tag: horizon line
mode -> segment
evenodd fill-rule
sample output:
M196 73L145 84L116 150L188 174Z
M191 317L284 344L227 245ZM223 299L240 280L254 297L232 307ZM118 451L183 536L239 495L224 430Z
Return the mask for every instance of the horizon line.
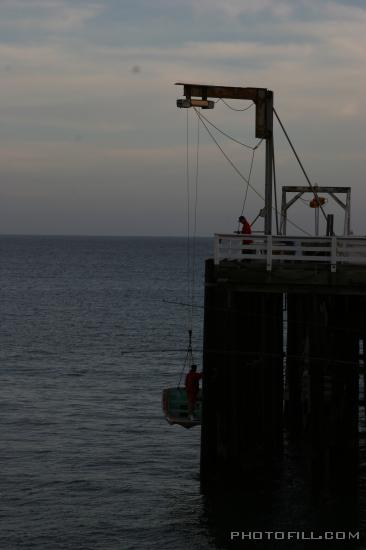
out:
M3 237L67 237L90 238L156 238L177 238L188 239L187 235L150 235L110 234L88 234L66 233L0 233L0 238ZM189 237L190 239L197 238L213 238L214 234L210 235L196 235L194 238L191 234Z

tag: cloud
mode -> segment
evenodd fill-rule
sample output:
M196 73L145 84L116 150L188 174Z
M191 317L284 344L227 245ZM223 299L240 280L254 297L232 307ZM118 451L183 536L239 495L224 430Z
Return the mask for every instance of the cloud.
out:
M345 17L343 6L325 4L329 19L315 21L293 20L289 27L281 18L269 27L267 34L273 40L265 42L253 39L225 41L188 41L181 45L140 47L108 45L104 43L89 43L87 48L82 38L74 35L71 40L47 42L33 45L0 44L0 64L6 73L2 82L3 104L3 118L10 124L10 116L19 122L20 116L29 124L33 115L39 120L47 116L47 125L68 125L83 135L81 124L87 132L98 129L102 132L124 130L141 127L141 112L150 117L150 104L152 97L156 111L163 112L165 102L173 100L173 82L179 80L236 85L256 85L272 88L290 117L299 117L304 112L312 111L323 116L340 116L351 119L363 114L363 90L366 85L364 71L360 69L365 63L366 40L364 30L366 23L365 9L349 8ZM46 5L51 9L72 9L63 2L35 2L29 1L34 6ZM142 67L139 77L130 67ZM263 9L270 1L266 0L256 7ZM240 3L229 3L233 10ZM16 0L16 6L24 5L22 1ZM169 121L165 118L163 126Z
M61 0L2 0L1 4L2 14L2 18L0 22L0 27L16 29L18 31L46 31L49 33L68 32L77 30L83 27L89 21L99 15L103 9L103 4L87 1L83 3L76 2L72 3Z
M0 162L3 180L22 189L29 187L28 178L54 184L62 196L63 181L73 182L86 190L94 185L94 196L112 205L125 194L132 200L135 194L151 197L156 190L156 203L180 190L177 174L184 174L186 112L175 109L175 99L183 90L172 85L177 81L192 81L232 85L267 87L274 90L276 107L305 161L312 161L312 173L324 183L328 171L333 184L343 184L350 172L354 181L363 177L363 154L361 146L366 120L364 108L366 33L366 10L359 6L337 2L246 0L167 1L123 3L116 18L113 2L69 2L65 0L3 0L2 5L0 56L0 72L2 76L2 100L0 106ZM202 129L202 170L208 176L202 192L217 202L212 208L219 217L221 205L227 200L226 215L240 199L241 183L223 188L232 176L230 167L219 168L221 159ZM241 140L253 139L253 112L238 115L219 104L207 116ZM279 138L278 166L282 183L298 183L287 150ZM230 150L236 161L248 159L241 151ZM174 12L178 8L185 13L184 25ZM258 185L262 186L261 171L256 170ZM67 205L67 185L64 200ZM10 27L12 36L5 34Z
M198 12L203 14L215 11L224 15L231 19L243 15L248 15L261 13L265 12L275 16L288 17L292 12L293 3L284 1L262 0L227 0L223 2L219 0L202 0L199 2L192 2L192 7Z

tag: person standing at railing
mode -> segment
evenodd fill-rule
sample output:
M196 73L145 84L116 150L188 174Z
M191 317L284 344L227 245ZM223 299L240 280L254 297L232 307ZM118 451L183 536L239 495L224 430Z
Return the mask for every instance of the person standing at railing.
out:
M238 219L239 223L242 224L242 227L241 230L237 233L242 234L249 235L252 233L251 226L247 220L242 214ZM254 241L250 240L243 240L243 244L245 245L250 244Z
M242 215L238 218L239 223L243 225L242 226L240 233L243 234L250 234L252 233L250 224L249 223L246 218Z

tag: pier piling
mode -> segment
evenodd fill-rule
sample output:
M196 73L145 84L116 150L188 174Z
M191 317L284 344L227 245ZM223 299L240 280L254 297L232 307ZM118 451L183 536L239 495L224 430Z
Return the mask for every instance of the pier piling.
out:
M360 352L360 340L364 334L364 297L366 293L366 269L361 267L354 282L354 269L347 267L332 274L328 267L308 263L297 267L281 263L269 273L253 262L222 262L217 266L209 259L206 264L203 388L203 409L201 451L201 480L204 488L216 483L247 483L256 468L269 469L281 452L284 434L301 443L309 468L324 480L333 480L341 468L354 466L358 447L358 423Z

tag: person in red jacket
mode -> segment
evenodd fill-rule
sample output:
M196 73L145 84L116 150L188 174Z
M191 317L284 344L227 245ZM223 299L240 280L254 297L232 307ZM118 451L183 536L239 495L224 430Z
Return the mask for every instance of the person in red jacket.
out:
M243 215L241 215L238 220L242 225L242 227L240 233L243 234L250 235L252 232L251 227L249 223ZM253 241L249 240L245 240L247 241L243 241L243 244L249 244Z
M202 373L197 373L197 365L191 365L190 372L186 375L185 382L185 387L187 395L188 401L188 413L191 420L194 420L194 412L198 396L199 390L199 381L202 377Z

